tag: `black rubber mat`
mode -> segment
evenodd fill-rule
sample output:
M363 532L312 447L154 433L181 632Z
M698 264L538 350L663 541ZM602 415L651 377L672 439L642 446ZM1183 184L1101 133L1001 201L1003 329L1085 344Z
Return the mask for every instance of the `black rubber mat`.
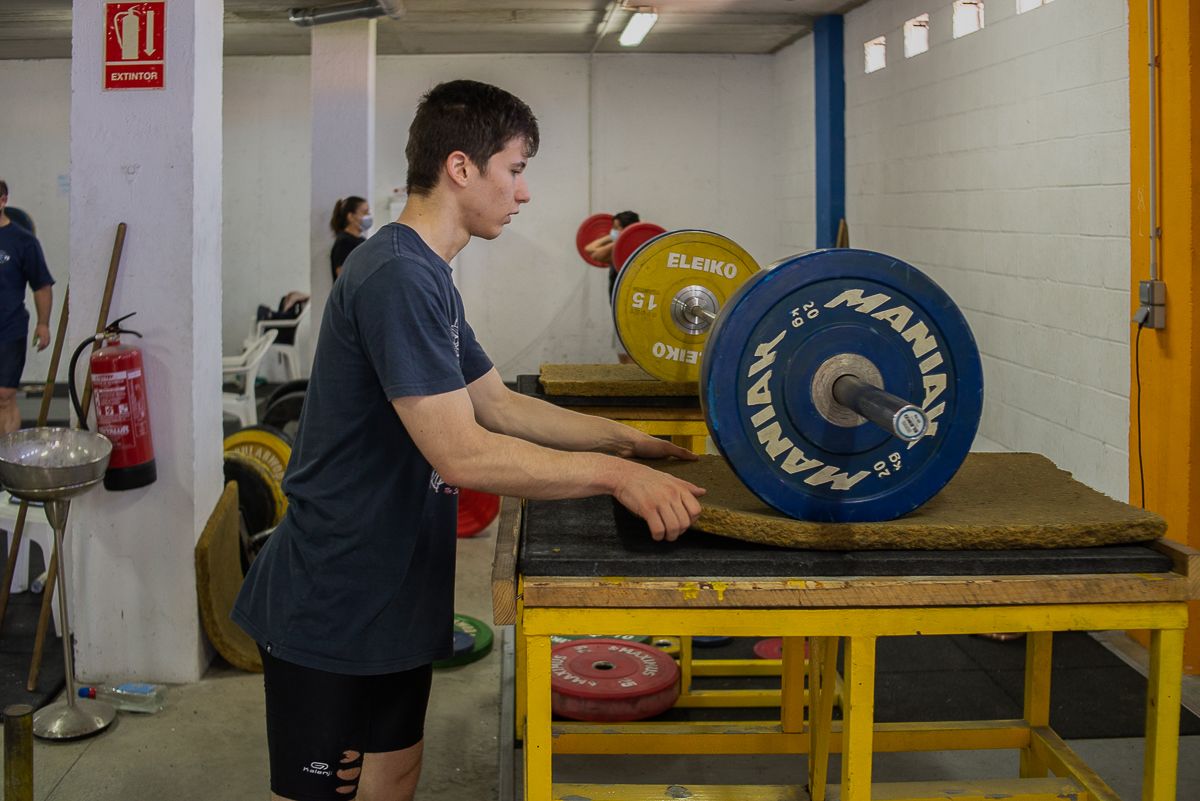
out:
M65 683L65 674L61 639L55 636L51 625L44 647L39 678L36 691L31 693L26 690L42 594L23 592L11 596L0 633L0 712L11 704L28 704L36 710L50 702L62 689Z
M976 551L867 551L845 552L788 549L745 542L693 530L671 543L652 541L644 524L604 495L579 500L527 502L520 547L520 568L523 575L539 576L595 577L616 575L663 576L779 576L1014 575L1149 572L1170 572L1172 563L1167 556L1146 546L1106 546L1081 549Z

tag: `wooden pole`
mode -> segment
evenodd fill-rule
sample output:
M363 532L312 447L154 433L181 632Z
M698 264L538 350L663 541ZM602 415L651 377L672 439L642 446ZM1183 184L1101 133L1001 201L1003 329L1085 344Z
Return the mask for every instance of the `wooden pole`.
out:
M48 417L50 403L57 377L68 321L69 287L64 295L60 318L56 332L50 364L43 389L42 400L36 423L39 427L45 425ZM27 517L28 502L22 499L9 548L8 561L4 572L3 583L0 587L0 627L2 627L9 599L12 580Z
M53 594L56 585L57 567L59 555L56 548L51 556L44 589L27 684L27 690L33 692L36 688L48 626L51 616ZM118 224L96 328L96 333L102 332L106 328L127 227L123 222ZM81 411L86 419L91 397L91 377L89 372L86 382L81 404ZM98 341L93 347L93 351L100 346Z

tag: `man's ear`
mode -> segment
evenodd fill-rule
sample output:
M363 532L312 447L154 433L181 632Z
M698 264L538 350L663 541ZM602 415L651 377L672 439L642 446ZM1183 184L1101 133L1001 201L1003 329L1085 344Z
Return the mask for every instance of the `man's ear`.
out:
M445 171L449 179L455 184L461 187L465 187L469 179L470 169L470 160L464 152L455 150L448 155L444 165Z

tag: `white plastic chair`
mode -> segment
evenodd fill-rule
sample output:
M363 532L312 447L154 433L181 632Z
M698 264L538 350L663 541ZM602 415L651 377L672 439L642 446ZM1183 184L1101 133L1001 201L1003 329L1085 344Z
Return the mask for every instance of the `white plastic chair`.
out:
M307 319L311 306L310 301L303 301L303 306L298 316L291 319L270 319L258 320L254 323L251 336L247 341L260 337L267 331L274 330L278 331L291 329L293 333L291 344L277 342L273 344L273 348L279 356L284 365L287 380L296 380L302 378L300 366L299 327Z
M222 392L222 410L237 417L243 427L257 424L257 406L255 392L255 386L260 365L264 357L278 335L277 330L268 330L247 345L239 356L222 358L222 384L231 382L241 388L239 392Z
M53 530L48 521L43 507L29 505L21 542L16 560L10 593L20 593L29 589L29 567L30 543L36 544L40 549L44 564L48 567L54 547L54 539ZM4 553L7 555L19 510L19 505L11 502L10 494L0 490L0 540L4 545ZM51 607L55 633L61 635L58 613L57 597ZM54 593L58 592L57 582Z

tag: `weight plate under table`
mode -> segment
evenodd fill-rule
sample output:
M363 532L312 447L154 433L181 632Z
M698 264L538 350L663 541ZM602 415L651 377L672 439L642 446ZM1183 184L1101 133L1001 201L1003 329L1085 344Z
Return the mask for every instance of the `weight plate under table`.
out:
M673 706L679 695L679 668L673 658L653 646L609 638L570 641L553 647L551 653L552 709L560 716L578 720L605 721L633 721L660 714Z
M730 300L716 322L701 365L701 399L712 438L739 478L763 501L794 518L817 521L876 521L892 519L915 509L939 491L957 471L974 440L982 410L983 376L974 336L960 310L938 285L911 265L872 251L842 249L815 251L790 258L752 277ZM925 436L908 444L830 400L832 381L845 372L854 374L922 408L930 421Z

